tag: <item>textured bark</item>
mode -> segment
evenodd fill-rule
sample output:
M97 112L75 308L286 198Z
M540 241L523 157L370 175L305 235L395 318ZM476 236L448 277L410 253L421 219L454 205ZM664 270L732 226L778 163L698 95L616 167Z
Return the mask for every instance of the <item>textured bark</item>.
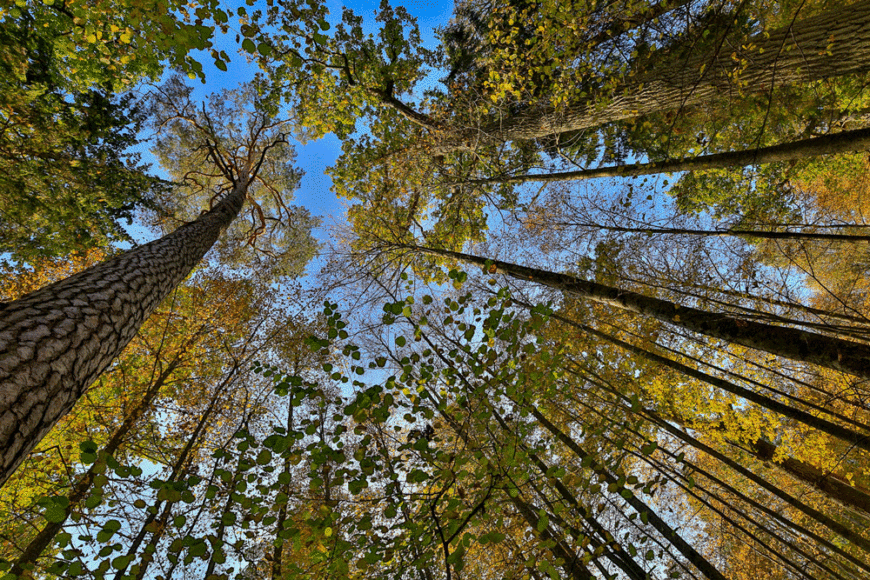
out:
M649 316L683 329L805 363L815 364L864 378L870 378L870 346L784 326L775 326L737 318L721 313L709 312L690 307L562 274L452 251L406 246L408 250L452 258L487 267L492 274L498 272L523 280L532 281L600 303ZM866 447L869 441L865 440L862 446Z
M69 411L88 386L101 374L128 343L157 306L191 271L240 211L246 196L247 180L240 180L231 193L198 219L181 227L171 234L2 306L0 310L0 486L57 421Z
M504 183L517 184L531 182L551 182L574 181L608 177L629 177L689 171L697 171L799 160L828 155L852 153L870 150L870 127L856 130L848 131L761 148L718 153L683 159L668 159L661 161L546 174L527 174L471 180L464 182L471 184L485 184ZM727 235L731 232L723 232L719 235Z
M131 430L150 407L163 385L181 362L182 352L167 367L149 387L141 400L134 406L114 432L100 453L100 459L91 466L73 485L68 497L69 503L64 510L64 518L59 521L47 521L44 526L25 548L12 567L11 572L18 575L35 563L45 549L51 544L55 537L63 528L68 517L89 494L99 467L105 468L105 457L112 455L118 450Z
M870 71L870 1L865 0L844 8L827 11L784 28L751 38L741 46L722 46L711 53L681 57L665 53L651 62L612 96L576 104L559 111L546 107L529 110L484 127L446 134L435 150L436 155L463 149L473 149L480 145L490 146L516 140L531 140L561 133L591 128L607 123L700 104L726 95L764 92L783 85L811 82L826 78ZM739 63L746 60L745 68Z

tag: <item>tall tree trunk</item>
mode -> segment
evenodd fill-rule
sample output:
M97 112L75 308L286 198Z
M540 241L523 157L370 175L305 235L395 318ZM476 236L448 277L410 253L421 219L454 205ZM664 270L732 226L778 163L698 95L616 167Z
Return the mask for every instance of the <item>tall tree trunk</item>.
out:
M179 353L178 357L174 359L149 387L142 398L130 411L115 431L99 454L99 458L73 485L68 497L69 503L64 509L64 517L59 521L47 521L43 527L25 548L13 566L11 572L19 575L34 563L62 529L69 516L87 496L99 469L105 469L106 456L111 456L118 450L130 431L148 410L162 387L180 363L183 353Z
M689 158L671 159L646 163L640 163L556 173L512 175L469 180L464 183L473 184L490 184L501 183L518 184L532 182L552 182L575 181L608 177L629 177L667 173L708 170L807 159L819 156L860 152L870 149L870 127L848 131L760 148L716 153Z
M650 361L674 370L688 377L693 378L757 404L765 408L817 429L851 444L870 451L870 436L847 428L797 408L786 405L777 400L713 375L709 375L689 366L647 350L557 314L552 314L553 318L591 334Z
M189 468L188 460L197 445L201 444L203 433L214 412L218 409L225 389L235 382L237 373L242 365L242 361L236 361L223 381L216 388L208 405L200 418L189 439L174 462L171 472L165 482L170 483L180 481ZM157 499L152 510L149 509L148 514L138 533L127 548L127 562L124 566L117 569L114 580L122 580L130 563L133 559L146 536L150 531L150 524L156 520L160 509L163 503L163 499ZM140 565L147 567L151 560L147 558ZM176 502L167 500L168 505Z
M239 213L246 197L248 180L242 177L235 184L233 190L212 209L193 222L184 225L170 234L0 307L0 486L4 482L58 420L68 412L90 384L101 374L128 343L157 306L190 272Z
M726 580L725 576L710 562L699 553L687 542L664 520L636 495L630 493L625 499L628 504L640 514L646 514L649 524L654 528L668 541L677 548L684 557L693 564L710 580ZM537 407L525 405L535 419L557 439L565 445L582 461L588 458L592 460L591 469L605 482L609 484L619 484L619 479L603 465L599 463L572 439L541 414Z
M719 570L676 532L673 528L633 493L623 499L639 514L646 514L649 524L655 529L709 580L728 580ZM588 457L592 462L591 469L607 484L617 483L617 478L604 466L599 464L576 443L542 415L536 407L528 405L522 405L517 401L511 399L513 403L527 409L542 426L569 448L582 461ZM446 406L438 395L427 389L428 396L435 402L440 414L464 440L468 440L468 436L462 424L456 421L446 410ZM453 364L437 349L432 349L441 361L454 368ZM538 523L533 523L515 502L514 503L534 528ZM425 340L430 347L435 346L426 336ZM458 372L460 379L467 384L463 374ZM503 419L498 415L501 426L506 427Z
M565 132L582 130L612 122L700 104L733 92L754 93L768 91L778 86L817 81L821 79L867 71L870 67L870 1L865 0L849 6L824 12L784 28L750 38L743 46L727 47L720 46L707 53L674 58L671 51L655 58L614 94L576 104L558 111L550 107L535 108L477 129L445 133L443 140L435 148L435 154L443 154L462 149L472 149L478 145L497 145L516 140L531 140Z
M815 364L864 378L870 378L870 346L783 326L775 326L737 318L721 313L709 312L686 306L562 274L452 251L410 246L398 246L413 251L455 259L487 267L491 273L499 272L521 280L530 281L617 308L646 315L683 329L805 363ZM870 447L870 437L861 446Z

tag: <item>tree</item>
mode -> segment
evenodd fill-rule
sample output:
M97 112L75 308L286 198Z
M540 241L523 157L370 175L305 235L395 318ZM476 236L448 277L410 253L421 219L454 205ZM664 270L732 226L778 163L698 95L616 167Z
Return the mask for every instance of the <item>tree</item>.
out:
M500 175L528 174L528 168L552 164L572 146L579 152L573 157L595 162L603 146L605 160L628 151L677 166L665 146L649 145L650 140L670 138L665 117L685 119L679 131L704 133L696 114L699 109L735 109L730 119L740 131L724 151L693 162L691 150L680 156L685 163L746 163L760 142L779 134L780 150L801 138L788 131L785 118L770 128L753 95L834 76L838 84L867 69L864 57L843 42L844 69L791 57L804 52L825 61L837 52L828 38L849 9L857 21L866 17L867 4L805 16L800 12L774 16L768 6L747 3L735 8L713 3L692 11L681 3L633 4L620 13L621 2L599 12L575 14L581 34L552 33L560 39L554 46L545 41L546 30L563 26L568 8L516 2L493 9L484 3L474 13L473 31L456 35L469 44L463 57L468 75L456 74L446 93L430 93L421 107L399 100L422 75L428 61L388 30L415 29L395 12L382 8L383 29L378 38L364 38L359 19L348 14L331 39L321 32L303 48L286 48L286 63L274 69L294 90L287 98L303 112L299 119L317 135L331 129L345 139L344 153L332 171L337 194L361 201L350 216L359 235L378 235L390 227L396 236L422 235L428 243L458 250L464 241L482 241L488 208L510 211L516 208L518 193L501 181ZM369 135L346 138L359 116L368 119ZM611 24L616 32L600 43L591 32ZM647 8L656 15L667 14L660 23L645 19ZM740 117L745 108L755 110L751 125ZM488 69L493 77L484 83L479 77ZM722 95L744 108L731 107ZM752 133L760 125L761 136Z
M69 441L72 448L87 449L82 456L88 458L79 473L71 473L68 487L59 482L60 488L41 493L56 500L44 514L45 522L31 522L39 531L31 538L19 538L20 553L7 553L3 557L14 562L12 573L19 573L31 567L57 538L71 515L78 517L99 498L110 494L102 477L107 468L121 472L138 458L157 458L167 445L171 445L170 427L166 422L159 428L168 434L163 441L151 441L149 431L155 427L158 402L165 413L168 405L193 406L200 397L194 385L184 386L194 375L201 382L213 380L211 376L221 373L228 356L245 356L244 352L227 352L227 346L245 338L245 332L255 333L268 313L270 296L262 289L251 284L201 272L194 283L179 286L168 301L143 325L138 336L125 350L123 354L89 391L84 407L95 406L89 413L79 405L57 424L66 431L59 439ZM12 493L11 487L39 486L38 480L51 480L53 476L44 472L63 468L46 461L44 452L28 461L27 477L13 478L3 489ZM107 405L100 404L104 398L118 400L121 415L113 417ZM94 424L96 413L106 432L104 438ZM4 506L10 515L17 505ZM58 435L49 434L48 440L58 440Z
M0 324L0 341L5 355L0 366L0 382L3 386L4 397L0 411L0 432L4 447L0 481L5 481L27 454L121 351L158 304L185 278L239 213L254 182L272 150L286 148L286 137L264 102L250 103L241 142L233 141L219 122L232 120L211 118L206 110L199 112L181 105L179 109L167 111L167 130L189 135L187 124L194 126L200 156L218 169L223 180L212 194L220 199L212 208L195 220L180 227L174 232L78 274L2 306L3 320Z

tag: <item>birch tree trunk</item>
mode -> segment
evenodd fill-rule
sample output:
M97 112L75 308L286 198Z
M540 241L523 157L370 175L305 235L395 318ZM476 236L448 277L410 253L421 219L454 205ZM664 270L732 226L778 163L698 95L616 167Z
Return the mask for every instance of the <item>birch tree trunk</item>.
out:
M170 234L0 307L0 486L58 420L68 412L90 384L102 373L135 335L142 324L159 304L192 270L241 210L247 191L248 179L239 179L230 193L208 212Z
M447 132L434 152L438 154L519 140L532 140L556 134L587 129L612 122L700 104L725 95L739 96L768 91L780 86L817 81L821 79L870 71L870 1L864 0L853 5L833 10L796 22L790 26L753 37L741 46L731 46L725 43L708 53L679 57L664 53L626 82L616 94L595 98L557 110L550 107L538 107L478 128Z

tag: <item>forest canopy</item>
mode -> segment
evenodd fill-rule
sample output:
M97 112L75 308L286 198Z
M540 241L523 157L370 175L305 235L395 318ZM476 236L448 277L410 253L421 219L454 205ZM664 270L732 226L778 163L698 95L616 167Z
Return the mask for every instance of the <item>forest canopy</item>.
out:
M478 1L428 7L384 0L340 7L307 0L248 0L244 3L17 0L0 9L0 579L326 579L756 579L857 580L870 576L870 227L870 181L870 2L846 0Z

